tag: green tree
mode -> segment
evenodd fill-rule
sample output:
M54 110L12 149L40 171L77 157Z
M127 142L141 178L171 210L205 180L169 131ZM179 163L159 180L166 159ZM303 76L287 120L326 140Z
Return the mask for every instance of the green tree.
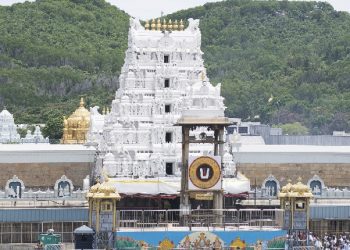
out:
M27 133L27 129L25 128L17 128L17 131L22 139L23 138L25 137Z
M300 123L298 122L294 122L296 123L292 123L284 124L280 126L282 129L284 135L307 135L308 133L308 129Z
M49 137L50 141L51 139L53 143L58 142L58 140L62 138L63 132L63 126L64 128L63 121L63 115L60 113L56 111L56 112L53 111L48 117L47 122L42 130L43 136L45 137Z

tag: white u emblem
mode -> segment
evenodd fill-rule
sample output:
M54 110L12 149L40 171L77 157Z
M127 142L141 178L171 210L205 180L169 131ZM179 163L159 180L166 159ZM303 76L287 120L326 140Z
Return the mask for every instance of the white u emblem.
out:
M205 170L202 168L198 169L200 170L200 178L204 180L209 179L210 172L210 168L206 168Z

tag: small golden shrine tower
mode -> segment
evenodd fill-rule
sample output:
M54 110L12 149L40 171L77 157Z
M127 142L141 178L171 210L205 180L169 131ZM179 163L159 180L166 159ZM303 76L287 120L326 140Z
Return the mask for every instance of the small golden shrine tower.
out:
M86 197L87 197L89 206L89 226L95 229L96 233L105 232L115 232L116 228L116 209L117 203L121 198L115 187L114 187L107 177L102 184L98 183L91 187Z
M64 124L63 137L61 141L61 143L66 144L82 144L86 142L86 136L89 129L90 123L90 113L84 106L84 100L85 99L81 98L79 108L76 109L70 117L67 120L65 116L64 119Z
M309 207L310 201L313 196L311 190L308 186L301 183L301 179L299 176L297 184L292 185L290 182L282 188L279 194L281 208L285 210L284 221L284 229L288 230L291 232L307 232L309 229Z

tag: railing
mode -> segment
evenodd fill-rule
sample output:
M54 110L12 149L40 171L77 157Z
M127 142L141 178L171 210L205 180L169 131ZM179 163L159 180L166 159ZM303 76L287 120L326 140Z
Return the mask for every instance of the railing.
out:
M168 230L172 228L185 226L190 230L194 227L223 228L224 230L228 229L242 229L248 227L250 228L255 227L259 229L266 228L281 228L283 225L283 210L279 209L238 209L214 209L210 210L200 209L194 209L192 210L119 210L117 215L118 229L127 228L150 229L158 228L158 230Z

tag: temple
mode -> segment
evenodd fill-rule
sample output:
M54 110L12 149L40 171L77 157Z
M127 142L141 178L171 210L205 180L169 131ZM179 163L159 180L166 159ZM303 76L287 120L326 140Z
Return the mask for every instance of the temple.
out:
M89 129L90 125L90 113L84 106L85 103L83 98L81 98L79 108L76 109L70 117L67 120L64 116L64 122L63 137L61 141L64 144L84 144L86 141L86 135Z
M92 108L88 143L95 144L99 152L96 168L96 175L104 173L115 183L119 192L131 194L143 192L147 194L156 194L160 192L159 186L163 186L162 191L169 195L177 194L180 187L181 165L181 128L174 126L182 116L201 117L211 117L224 116L225 107L223 102L224 98L220 94L221 84L212 85L207 76L203 61L201 47L201 33L199 29L199 20L189 19L189 25L185 30L182 21L173 25L171 21L165 22L161 25L153 21L151 25L147 22L144 28L138 20L131 19L125 62L122 68L119 80L121 86L116 92L110 111L103 116L97 112L97 107ZM242 174L237 176L232 156L227 150L224 159L225 167L223 171L224 177L228 176L236 178L224 180L224 185L228 193L243 193L249 190L249 182ZM190 145L190 155L213 155L212 146L205 144ZM203 135L204 128L200 127L191 132L191 136L199 138ZM157 185L150 182L151 178L156 178ZM124 181L130 179L134 181Z
M36 125L33 134L31 130L27 130L27 133L24 139L23 137L21 140L22 143L49 143L49 138L44 138L41 131L40 126Z
M13 116L5 107L0 114L0 143L18 143L20 140L20 136L17 132L17 129L14 120Z

